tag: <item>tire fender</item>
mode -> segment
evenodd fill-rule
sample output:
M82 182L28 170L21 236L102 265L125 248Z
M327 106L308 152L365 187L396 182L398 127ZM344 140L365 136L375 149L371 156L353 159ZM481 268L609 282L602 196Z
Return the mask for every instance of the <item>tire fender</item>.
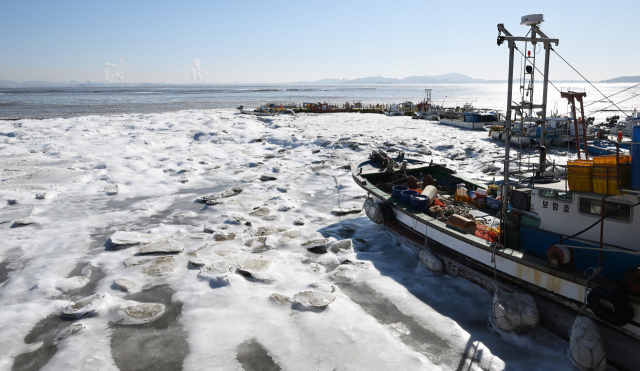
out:
M624 294L602 286L598 286L590 291L587 297L587 307L602 320L605 322L615 326L623 326L631 321L635 314L633 308Z

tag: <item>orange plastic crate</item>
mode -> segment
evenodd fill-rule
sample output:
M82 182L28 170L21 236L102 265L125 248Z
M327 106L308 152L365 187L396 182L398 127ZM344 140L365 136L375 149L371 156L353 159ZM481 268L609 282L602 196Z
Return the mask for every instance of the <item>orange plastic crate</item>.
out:
M594 192L593 184L594 186L592 179L590 175L575 175L569 174L568 181L569 190L581 192Z
M617 155L604 155L602 156L598 156L593 158L594 166L616 167L616 163ZM624 165L629 164L631 160L631 155L619 155L619 164Z
M604 178L607 176L615 178L617 173L617 165L612 167L594 167L592 174L594 178L598 177L599 178ZM630 177L631 173L631 167L628 163L624 165L620 165L620 178L626 177Z
M594 164L593 160L582 160L571 160L567 162L568 170L568 174L590 175L592 171Z
M607 181L598 179L593 179L593 192L600 194L614 195L618 195L622 194L618 191L616 179ZM625 181L620 180L620 187L625 187L629 186L630 182L629 180Z

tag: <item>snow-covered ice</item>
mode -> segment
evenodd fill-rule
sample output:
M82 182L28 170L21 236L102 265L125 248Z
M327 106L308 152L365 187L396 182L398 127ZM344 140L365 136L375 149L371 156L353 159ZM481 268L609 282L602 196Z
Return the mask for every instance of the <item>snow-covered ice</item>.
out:
M392 242L380 225L372 223L362 211L364 192L350 179L349 162L365 158L374 146L451 166L467 177L489 181L504 146L490 140L485 132L471 132L431 122L371 114L296 115L261 118L239 115L228 109L32 120L0 121L0 142L0 282L0 370L127 370L140 369L229 370L279 369L286 370L572 370L565 353L569 343L541 328L531 337L516 344L500 337L487 325L493 297L464 279L430 274L413 254ZM550 161L567 162L567 152L549 149Z

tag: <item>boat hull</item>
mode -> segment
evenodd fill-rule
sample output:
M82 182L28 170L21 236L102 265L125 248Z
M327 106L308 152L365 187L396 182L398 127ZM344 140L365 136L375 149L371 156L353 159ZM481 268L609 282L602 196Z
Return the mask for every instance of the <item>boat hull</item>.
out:
M495 249L494 245L473 235L462 233L449 227L444 223L404 205L376 187L367 179L375 179L381 171L369 170L363 174L358 170L372 162L366 162L359 165L352 164L352 175L357 184L370 194L377 202L386 201L391 207L394 217L384 221L384 228L399 244L408 248L418 255L421 250L427 249L442 260L445 272L451 275L464 278L493 293L496 286L507 292L525 292L535 297L542 318L540 323L565 338L581 308L590 289L597 286L581 275L571 275L549 267L546 261L508 248ZM628 296L635 314L631 321L623 326L613 326L602 321L587 308L584 314L593 318L599 327L609 360L613 363L628 369L635 369L640 355L640 302L637 298ZM416 164L416 170L423 169L425 165Z
M258 116L275 116L275 113L271 112L265 112L253 111L241 110L241 113L244 114Z
M428 237L426 245L422 234L413 232L410 228L397 221L392 223L385 222L384 227L388 234L400 245L408 248L418 256L421 250L426 249L441 259L445 273L455 277L463 278L479 286L492 295L496 287L503 292L516 292L528 294L535 298L538 309L541 315L540 324L547 328L561 337L567 339L574 321L579 312L580 302L573 300L568 300L560 295L555 295L537 285L533 285L525 279L507 274L500 269L496 270L497 281L493 281L494 271L492 264L483 263L440 242L438 238ZM608 360L629 370L637 368L637 360L640 356L640 343L639 339L601 322L596 317L592 316L596 320L605 348ZM540 280L552 281L544 272L540 272ZM496 255L496 266L504 264ZM563 286L562 282L553 284ZM635 306L636 314L639 308Z
M448 125L456 126L461 128L468 129L479 130L483 130L485 126L485 123L481 122L466 122L464 121L447 118L441 118L440 123Z

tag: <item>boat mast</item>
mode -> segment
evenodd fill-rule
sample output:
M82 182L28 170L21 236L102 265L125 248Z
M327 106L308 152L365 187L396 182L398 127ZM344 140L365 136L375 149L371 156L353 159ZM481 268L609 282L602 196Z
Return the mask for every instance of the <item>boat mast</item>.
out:
M549 52L553 41L557 46L560 40L549 38L538 29L537 25L543 22L543 14L534 14L521 17L521 25L532 26L532 37L519 37L511 35L506 29L502 23L497 25L499 33L497 41L498 46L507 41L509 49L509 69L508 82L507 105L505 128L505 133L506 137L505 144L504 181L502 189L501 216L501 229L502 243L504 246L504 221L506 213L508 209L508 189L509 185L510 145L512 104L513 82L513 74L514 54L516 47L515 42L519 41L535 43L540 42L544 43L545 47L545 71L543 91L543 103L540 105L535 105L532 100L528 107L523 107L524 101L520 105L516 105L515 108L532 110L538 108L543 109L542 128L542 134L541 138L544 145L544 133L545 129L549 60ZM545 160L541 154L541 166ZM536 33L543 37L535 38Z

